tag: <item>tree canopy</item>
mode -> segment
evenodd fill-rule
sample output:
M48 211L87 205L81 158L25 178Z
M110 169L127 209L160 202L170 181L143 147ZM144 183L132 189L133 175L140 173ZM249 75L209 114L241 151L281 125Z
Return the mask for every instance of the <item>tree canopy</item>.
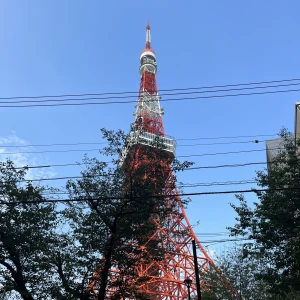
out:
M216 268L213 268L208 272L201 274L201 278L207 285L208 289L203 290L202 297L203 300L216 300L220 299L225 300L237 300L241 299L250 300L269 300L273 299L267 291L268 287L266 283L261 279L256 278L256 273L264 269L265 265L263 259L252 256L244 257L243 245L236 244L230 247L226 247L221 253L216 254L214 261Z
M285 130L282 130L280 134L283 146L274 160L270 164L268 169L257 172L256 181L259 187L267 190L263 191L254 190L258 199L253 208L249 205L243 195L236 195L240 202L240 205L232 205L237 214L237 222L235 226L230 228L232 235L241 235L250 240L244 246L244 256L253 255L264 259L265 268L256 273L258 278L262 278L268 284L270 292L285 299L292 293L294 298L299 297L300 289L300 176L300 162L299 141L295 142L295 137Z
M109 144L101 153L110 158L111 162L102 162L94 158L85 157L84 162L86 167L82 172L82 179L68 182L67 187L71 199L85 199L85 201L71 204L68 210L68 216L72 221L72 228L83 251L99 254L97 270L91 278L91 287L85 297L93 291L93 287L99 288L99 294L98 299L104 299L105 294L111 292L111 299L136 295L141 300L143 296L138 287L149 279L139 277L139 264L162 259L163 252L169 250L160 248L160 241L150 240L151 236L156 232L157 228L167 222L167 216L171 214L177 214L177 203L173 195L165 195L166 181L169 189L175 189L175 172L183 170L191 164L187 162L181 163L171 158L159 140L153 141L152 145L145 147L140 145L128 153L125 161L120 161L122 150L126 147L127 137L122 131L113 132L102 129L102 131ZM113 268L116 272L112 272Z
M31 299L40 298L51 289L53 282L51 275L51 267L45 263L51 254L48 249L52 245L55 234L57 215L55 203L40 203L45 200L44 193L47 189L43 187L33 185L25 179L26 169L17 169L12 161L8 160L0 163L0 270L0 284L4 290L8 292L13 291L18 292L23 299Z
M161 138L154 139L150 145L134 144L127 148L125 160L120 160L128 142L127 136L121 131L114 132L103 129L102 132L109 145L100 153L110 160L103 161L85 156L82 163L83 167L79 180L69 180L65 187L69 197L63 200L60 196L54 196L56 190L40 185L34 185L26 176L28 169L16 167L13 162L9 160L0 164L0 285L4 290L17 299L88 299L97 289L98 299L117 299L129 297L144 299L145 295L140 287L146 284L151 275L156 275L156 268L149 269L148 276L139 277L140 265L161 260L162 256L171 249L162 248L159 241L163 236L151 238L158 228L168 222L168 216L178 214L175 184L176 180L175 173L192 165L188 162L179 163L165 148Z

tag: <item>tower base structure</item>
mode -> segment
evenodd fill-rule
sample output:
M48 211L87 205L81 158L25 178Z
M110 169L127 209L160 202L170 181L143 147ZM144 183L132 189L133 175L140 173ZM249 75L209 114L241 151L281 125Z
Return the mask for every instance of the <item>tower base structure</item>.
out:
M197 247L198 268L203 272L207 272L214 267L213 263L197 238L187 217L183 206L180 199L177 204L179 214L169 216L169 226L159 227L158 231L148 240L159 240L162 248L167 249L166 253L159 262L154 262L145 266L142 265L140 271L140 277L148 276L148 270L157 270L157 275L152 277L145 285L139 288L146 294L149 295L149 299L162 300L188 299L188 292L184 281L187 277L193 281L190 288L191 297L195 297L197 294L193 252L192 249L192 241L195 240ZM203 281L199 284L202 285Z

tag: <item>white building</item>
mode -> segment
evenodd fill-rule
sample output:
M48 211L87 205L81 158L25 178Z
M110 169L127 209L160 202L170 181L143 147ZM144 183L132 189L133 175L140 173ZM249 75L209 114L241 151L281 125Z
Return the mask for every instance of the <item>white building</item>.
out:
M279 153L280 151L284 149L284 143L282 138L277 138L270 140L266 141L266 152L268 167L269 168L271 167L271 163L274 159ZM300 138L300 102L296 102L295 105L295 125L294 132L295 140Z

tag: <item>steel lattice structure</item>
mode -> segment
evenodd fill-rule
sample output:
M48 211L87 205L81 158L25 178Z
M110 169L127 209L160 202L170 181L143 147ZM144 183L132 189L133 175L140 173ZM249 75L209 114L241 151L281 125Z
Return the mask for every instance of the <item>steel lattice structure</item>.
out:
M183 282L186 277L192 279L191 292L191 296L196 296L194 261L192 249L192 241L195 240L197 247L198 264L201 272L209 271L212 267L215 268L212 261L197 238L188 219L181 201L178 196L174 197L173 195L178 195L178 191L174 182L174 177L171 170L170 161L161 162L165 173L165 186L164 193L165 201L174 201L177 209L177 213L169 215L163 226L158 225L158 229L153 235L148 237L148 241L145 246L152 241L159 242L162 248L173 249L171 252L166 252L161 261L155 261L145 264L141 263L138 270L140 278L145 276L152 277L145 284L140 286L140 290L148 295L149 299L164 300L172 300L187 299L187 289ZM168 152L170 159L174 158L176 154L176 142L172 138L165 136L162 118L164 110L160 105L160 98L158 92L156 81L156 73L157 69L156 60L156 56L151 46L150 25L146 26L146 47L142 52L140 58L140 70L141 80L138 101L136 106L135 119L126 146L123 150L121 159L121 163L134 164L138 164L138 162L132 162L132 154L143 153L145 147L151 147L151 143L156 139L159 139L163 145L164 151ZM89 290L95 294L95 299L97 299L97 280L95 279L89 286ZM108 300L111 292L108 291L106 296ZM99 277L97 271L94 276L95 278ZM147 156L143 158L147 161Z

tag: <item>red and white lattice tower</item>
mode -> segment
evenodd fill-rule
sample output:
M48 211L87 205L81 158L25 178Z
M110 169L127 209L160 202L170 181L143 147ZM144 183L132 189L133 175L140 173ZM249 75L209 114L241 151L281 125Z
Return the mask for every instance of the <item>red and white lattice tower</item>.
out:
M121 160L122 164L134 166L139 164L139 161L132 161L133 157L143 157L143 162L147 161L147 155L144 147L153 147L153 142L158 140L163 144L162 151L166 151L168 159L159 163L165 172L164 176L165 180L164 197L166 201L175 201L175 205L178 210L176 214L170 214L166 223L162 226L158 225L157 231L151 236L147 237L148 243L159 243L163 249L172 249L172 252L166 252L160 261L155 261L145 264L141 263L139 267L139 276L142 278L151 278L144 285L139 286L139 290L147 294L149 299L154 300L173 300L188 299L187 288L183 281L188 278L193 281L190 288L191 296L196 296L196 282L193 253L192 248L192 241L195 240L197 248L198 267L200 272L205 272L210 270L214 266L212 261L197 238L187 217L181 201L179 197L173 195L178 195L178 191L174 183L170 162L175 157L176 151L176 142L171 138L165 135L162 117L164 111L160 104L156 80L156 73L157 69L156 60L156 55L151 46L150 25L146 26L146 47L142 52L140 58L140 70L141 78L139 95L136 107L135 118L126 146L123 150ZM94 275L94 279L90 284L87 291L94 294L96 300L98 291L97 282L100 274L97 270ZM235 294L237 293L228 284L229 289ZM118 271L116 265L116 269L111 271L116 274ZM110 291L107 291L106 297L109 298ZM147 249L147 242L144 248ZM148 164L152 163L149 159Z
M140 289L149 295L149 299L172 300L187 299L187 288L183 283L184 279L188 278L192 279L191 291L191 295L196 295L196 283L193 254L192 249L192 240L196 240L197 248L198 263L200 271L206 271L210 269L213 264L202 245L197 238L189 222L181 202L179 198L176 198L179 214L169 216L168 226L160 227L154 235L149 237L149 241L159 241L164 249L175 249L171 254L166 254L160 262L154 262L150 264L140 266L140 277L151 275L151 280ZM132 143L129 142L129 148L123 152L124 158L126 161L126 154L130 151L141 151L139 147L151 146L151 141L154 141L158 136L164 145L164 150L169 152L171 156L175 157L176 143L172 138L165 136L162 118L164 111L160 104L156 80L156 73L157 69L156 60L156 55L151 46L150 25L146 26L146 47L142 52L140 58L140 70L141 78L138 102L136 106L135 118L132 131L129 136L132 136ZM177 187L167 184L173 176L172 171L170 166L166 166L166 183L165 192L166 198L170 195L178 195ZM185 232L184 236L181 232Z

